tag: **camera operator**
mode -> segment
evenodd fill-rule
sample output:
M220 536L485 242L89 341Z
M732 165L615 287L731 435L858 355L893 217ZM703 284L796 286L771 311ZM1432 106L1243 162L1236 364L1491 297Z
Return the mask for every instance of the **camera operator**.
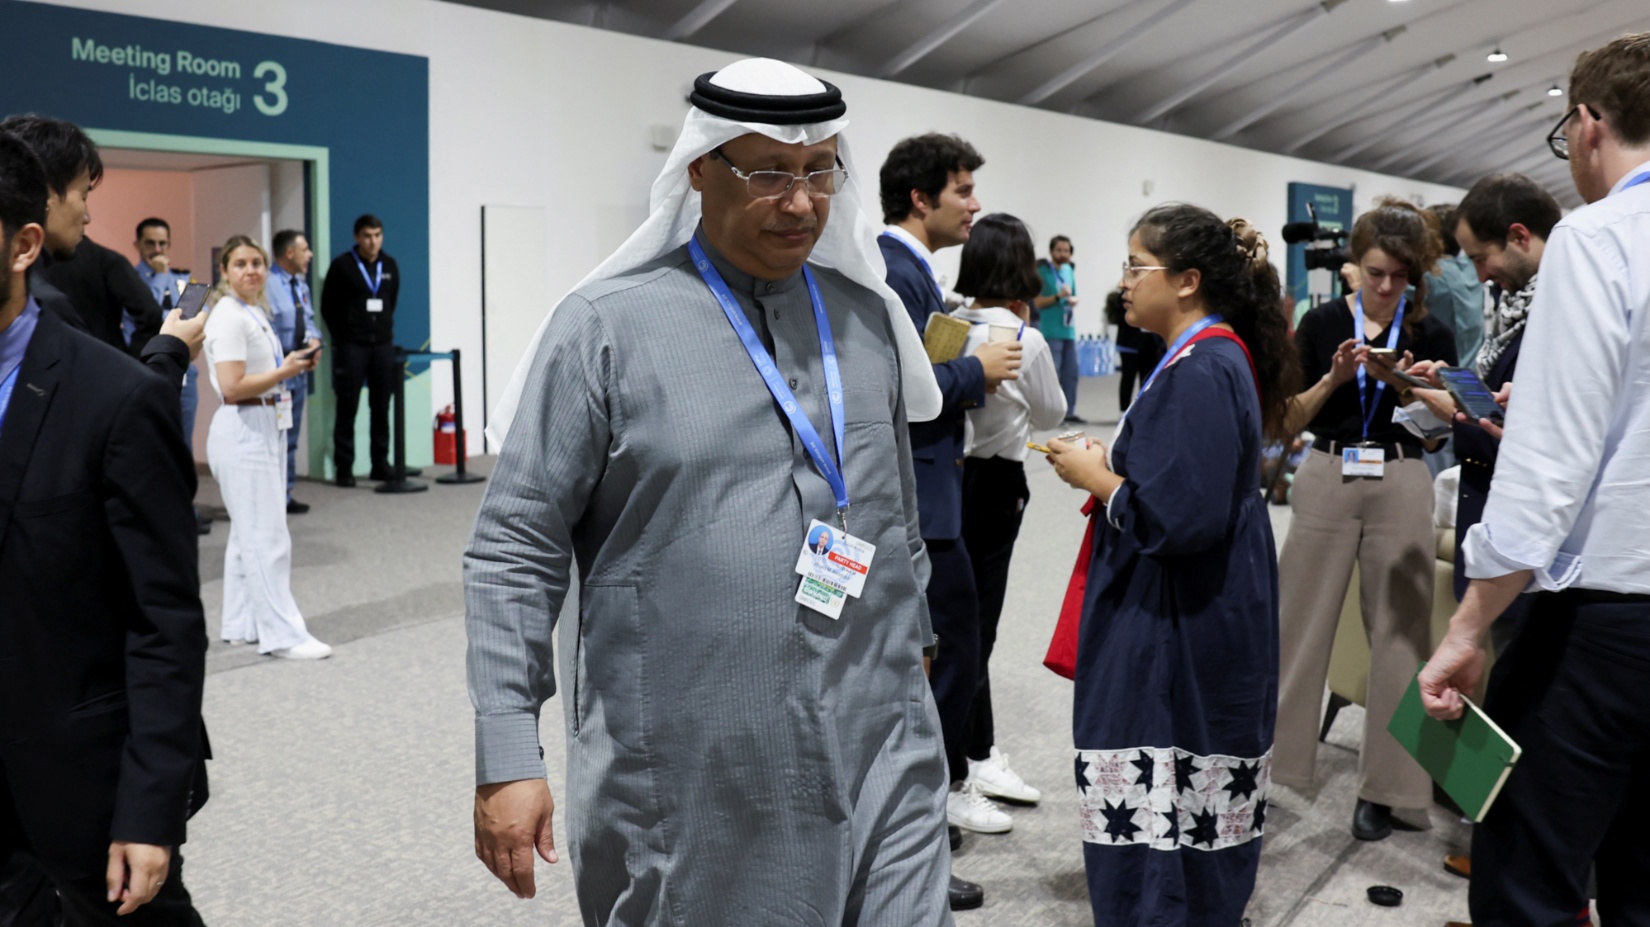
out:
M1302 790L1312 785L1323 692L1335 630L1355 562L1361 571L1360 601L1372 653L1354 836L1364 840L1381 840L1393 830L1392 806L1424 810L1431 802L1431 779L1386 730L1386 723L1432 641L1429 620L1435 561L1432 480L1422 457L1423 443L1391 419L1406 384L1392 375L1415 357L1453 362L1457 354L1450 331L1426 313L1424 276L1443 249L1437 232L1418 208L1400 201L1383 200L1355 221L1348 248L1363 277L1357 293L1313 308L1301 320L1296 334L1306 389L1291 400L1287 433L1309 426L1316 440L1294 483L1294 520L1280 560L1281 683L1273 780ZM1412 281L1421 293L1413 304L1404 295Z

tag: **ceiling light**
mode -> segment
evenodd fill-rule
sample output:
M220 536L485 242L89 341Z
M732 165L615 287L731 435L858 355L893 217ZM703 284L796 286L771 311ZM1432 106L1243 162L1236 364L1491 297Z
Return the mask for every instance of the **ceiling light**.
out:
M1547 95L1551 97L1559 97L1564 95L1564 90L1555 83L1547 92Z
M1502 51L1498 44L1491 53L1487 55L1486 60L1492 63L1501 63L1509 60L1509 56Z

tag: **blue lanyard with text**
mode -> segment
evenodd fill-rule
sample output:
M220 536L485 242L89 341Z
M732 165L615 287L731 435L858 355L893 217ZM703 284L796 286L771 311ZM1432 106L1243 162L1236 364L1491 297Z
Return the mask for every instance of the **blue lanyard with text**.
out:
M1173 343L1140 388L1140 393L1144 394L1158 375L1179 356L1192 339L1205 330L1224 321L1220 314L1211 314L1196 322Z
M372 295L377 297L381 284L383 267L382 256L374 262L374 270L376 277L368 275L366 267L359 254L352 250L352 255L369 287Z
M1623 192L1633 187L1650 182L1650 170L1636 176L1632 179L1619 190L1617 192Z
M886 231L882 233L882 237L888 238L897 242L908 250L924 269L930 282L933 286L937 297L943 306L945 302L943 292L934 273L930 264L915 247L898 235Z
M810 271L805 266L802 271L809 292L819 337L836 448L834 458L776 367L772 358L716 268L711 264L697 240L689 239L689 249L695 268L715 297L769 390L787 416L793 429L834 494L839 519L845 532L849 498L845 477L838 463L844 460L845 420L843 388L832 332L821 294Z
M20 372L21 362L11 370L11 371L0 383L0 431L3 431L3 427L9 405Z
M236 301L240 303L254 319L257 324L260 333L264 333L264 326L257 313L253 311L252 307L242 301L237 297ZM277 338L275 341L274 353L275 362L277 370L282 364L284 359L281 353Z
M1369 402L1367 395L1367 371L1361 363L1357 368L1356 375L1359 391L1360 409L1362 414L1363 440L1368 441L1369 432L1384 389L1386 385L1385 381L1378 380L1373 393L1373 402ZM1406 298L1401 296L1385 347L1395 349L1397 344L1405 312ZM1364 316L1360 292L1354 300L1355 329L1357 340L1361 343L1367 342L1364 329Z

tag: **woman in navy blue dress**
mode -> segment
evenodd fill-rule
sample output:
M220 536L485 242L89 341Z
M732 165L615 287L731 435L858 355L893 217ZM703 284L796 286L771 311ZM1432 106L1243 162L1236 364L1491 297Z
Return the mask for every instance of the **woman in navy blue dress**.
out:
M1090 897L1097 927L1238 927L1253 889L1266 817L1278 673L1277 565L1272 533L1259 482L1263 434L1279 426L1298 371L1264 237L1242 220L1227 222L1197 206L1171 205L1152 209L1134 227L1122 281L1128 322L1162 337L1170 350L1120 424L1109 452L1098 440L1083 447L1051 441L1049 461L1063 480L1094 495L1095 527L1078 643L1074 699L1075 771Z

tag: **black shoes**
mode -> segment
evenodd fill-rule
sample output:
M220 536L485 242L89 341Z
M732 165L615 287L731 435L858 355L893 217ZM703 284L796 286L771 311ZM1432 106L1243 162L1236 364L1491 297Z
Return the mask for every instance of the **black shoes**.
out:
M374 466L369 475L369 480L380 482L389 482L395 479L393 468L389 467L379 468ZM420 476L422 472L421 468L407 466L404 473L408 477Z
M1063 424L1089 424L1088 420L1074 414L1066 416L1063 420Z
M961 847L962 843L962 835L961 828L955 825L948 825L948 834L950 849L953 853L958 851Z
M1391 807L1359 799L1356 804L1353 821L1352 832L1355 838L1362 841L1378 841L1390 836L1394 830L1417 832L1420 828L1393 816Z
M312 509L310 505L293 499L289 499L286 504L286 512L289 514L302 514L306 513Z
M197 525L197 534L200 536L205 536L210 534L213 521L211 517L197 511L195 514Z
M341 488L354 488L357 484L356 478L352 475L341 471L335 478L335 484Z
M962 880L952 875L950 879L948 891L949 905L952 911L977 909L982 906L984 897L983 889L980 885Z

